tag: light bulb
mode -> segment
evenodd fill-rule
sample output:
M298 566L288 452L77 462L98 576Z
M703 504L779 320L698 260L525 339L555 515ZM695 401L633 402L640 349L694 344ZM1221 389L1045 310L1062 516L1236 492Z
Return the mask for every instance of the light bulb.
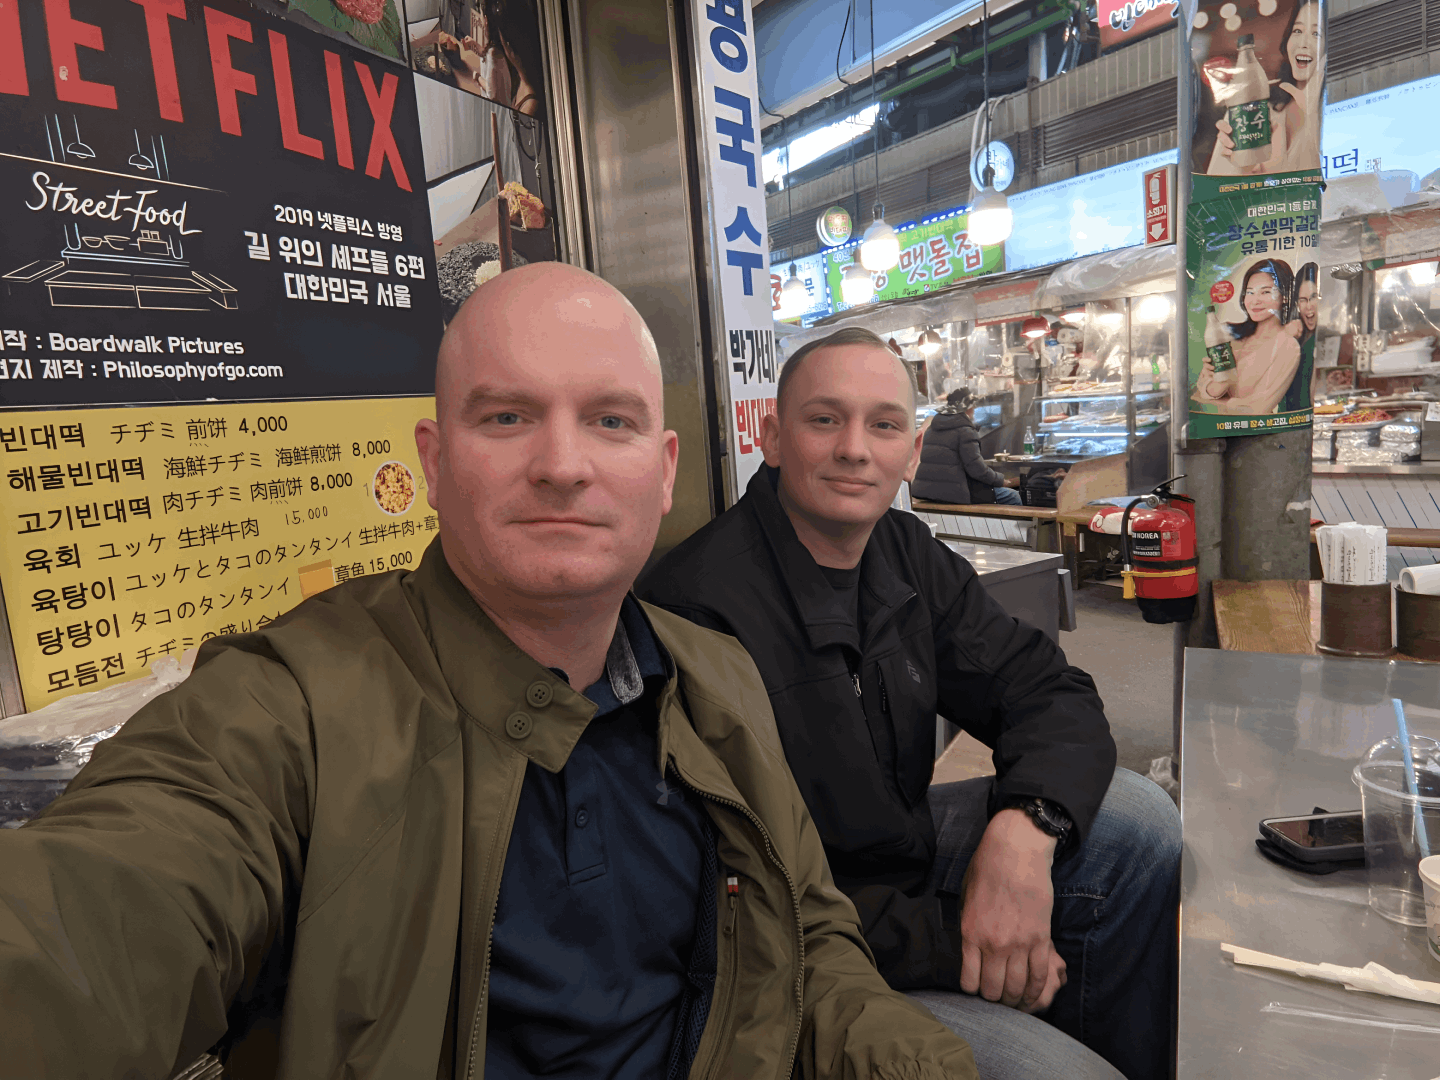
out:
M928 329L919 336L918 345L920 352L926 357L932 357L940 350L942 342L939 334L932 329Z
M804 283L798 276L795 263L791 263L789 269L789 276L782 286L780 298L780 311L782 318L792 318L804 310L808 303L808 296Z
M1153 294L1143 298L1137 305L1135 313L1137 321L1148 324L1156 324L1164 322L1170 317L1173 309L1169 297L1163 294Z
M990 246L1002 243L1010 237L1013 227L1013 213L1004 194L991 188L982 192L974 201L969 212L968 231L970 241L978 246Z
M873 298L875 290L872 276L861 264L853 262L844 268L842 275L841 290L842 298L847 305L853 307L870 302Z
M884 221L883 207L877 205L875 209L875 218L864 233L859 251L859 262L872 273L885 272L899 263L899 241L894 229Z
M1437 264L1433 262L1412 264L1408 269L1408 274L1414 284L1422 286L1434 285L1437 275Z

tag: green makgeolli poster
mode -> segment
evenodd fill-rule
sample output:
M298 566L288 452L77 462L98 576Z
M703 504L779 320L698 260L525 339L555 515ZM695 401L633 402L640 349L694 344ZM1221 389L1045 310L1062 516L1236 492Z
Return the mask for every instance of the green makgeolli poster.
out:
M1320 0L1200 0L1191 25L1191 50L1200 87L1189 164L1194 184L1187 219L1187 269L1192 280L1188 310L1190 438L1208 438L1308 426L1312 419L1312 386L1319 273L1320 132L1325 70L1324 10Z
M1259 181L1259 188L1191 204L1187 220L1188 262L1192 275L1188 315L1189 356L1190 438L1207 438L1307 426L1312 421L1313 302L1318 280L1319 185L1309 182L1267 187L1273 180Z

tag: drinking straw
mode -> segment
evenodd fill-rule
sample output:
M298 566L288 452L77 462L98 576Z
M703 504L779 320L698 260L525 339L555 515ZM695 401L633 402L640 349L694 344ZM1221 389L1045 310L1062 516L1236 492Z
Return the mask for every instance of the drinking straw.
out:
M1403 702L1397 698L1392 698L1392 704L1396 717L1400 743L1403 755L1405 782L1409 794L1419 799L1418 780L1411 749ZM1422 858L1430 857L1430 849L1427 832L1423 816L1423 806L1417 801L1415 805L1415 820L1417 840L1421 851Z

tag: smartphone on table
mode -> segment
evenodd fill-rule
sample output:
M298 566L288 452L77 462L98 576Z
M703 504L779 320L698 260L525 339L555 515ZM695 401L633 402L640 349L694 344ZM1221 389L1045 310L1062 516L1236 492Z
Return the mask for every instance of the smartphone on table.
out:
M1263 819L1259 825L1263 836L1291 856L1305 862L1337 862L1364 858L1363 817L1361 811L1352 811Z

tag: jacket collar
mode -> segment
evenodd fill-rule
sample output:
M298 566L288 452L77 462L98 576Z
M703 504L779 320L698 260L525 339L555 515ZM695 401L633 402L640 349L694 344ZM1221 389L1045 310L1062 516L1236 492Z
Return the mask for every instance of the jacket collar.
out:
M405 581L412 603L416 607L450 691L466 714L500 743L508 746L549 772L559 772L598 710L597 704L569 686L565 680L520 649L487 616L449 566L438 536L428 547L417 570ZM627 635L617 634L607 657L607 671L619 667L610 675L632 676L638 681L639 673ZM674 684L674 665L661 645L661 656L668 681ZM627 597L632 617L647 618L637 601Z
M804 626L812 649L843 645L862 652L858 630L836 600L834 592L809 551L799 539L778 495L779 470L763 464L749 482L744 500L755 517L773 555L778 578L788 592ZM873 531L861 560L860 607L867 630L877 628L884 615L914 595L913 589L895 573ZM876 532L883 527L883 517L876 525Z

